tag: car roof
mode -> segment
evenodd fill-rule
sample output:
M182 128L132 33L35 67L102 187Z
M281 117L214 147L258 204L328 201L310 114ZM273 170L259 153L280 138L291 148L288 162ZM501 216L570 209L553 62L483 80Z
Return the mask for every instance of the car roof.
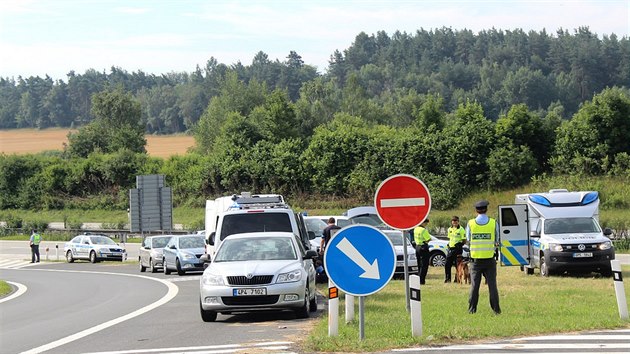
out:
M290 232L251 232L247 233L242 233L232 234L227 237L224 241L228 239L243 238L261 237L268 236L281 237L285 237L294 238L294 234Z

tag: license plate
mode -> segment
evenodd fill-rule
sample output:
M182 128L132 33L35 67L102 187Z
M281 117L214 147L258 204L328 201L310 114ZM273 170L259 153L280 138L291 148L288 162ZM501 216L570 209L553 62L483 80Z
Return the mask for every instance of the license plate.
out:
M233 289L233 296L257 296L266 295L267 293L267 289L265 288L240 288L236 289Z
M575 258L582 258L593 257L593 254L590 252L586 253L574 253L573 256Z

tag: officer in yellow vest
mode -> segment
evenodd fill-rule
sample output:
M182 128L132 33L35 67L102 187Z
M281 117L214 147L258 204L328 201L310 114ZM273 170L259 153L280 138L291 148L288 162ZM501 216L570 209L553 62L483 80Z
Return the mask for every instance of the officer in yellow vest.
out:
M449 241L445 267L445 283L451 283L451 269L453 265L456 261L458 255L462 255L463 251L463 245L466 240L466 235L465 230L459 223L459 216L453 216L451 220L451 226L448 230L448 235Z
M498 247L498 224L496 220L487 216L488 201L482 200L475 203L475 208L477 215L475 219L469 220L466 230L466 235L470 250L471 262L471 287L469 297L469 313L473 314L476 313L479 295L479 291L482 275L486 278L489 290L490 305L495 314L501 314L499 302L499 298L496 275L497 276L495 253L495 248Z
M429 219L427 217L419 226L414 229L414 246L416 250L416 256L418 264L418 268L420 279L420 284L425 284L426 276L428 271L430 254L429 249L429 241L431 240L431 236L426 228L427 224L429 223Z
M40 262L40 258L39 245L41 241L41 235L40 235L35 231L37 230L32 230L32 232L30 238L30 244L32 256L32 260L31 263Z

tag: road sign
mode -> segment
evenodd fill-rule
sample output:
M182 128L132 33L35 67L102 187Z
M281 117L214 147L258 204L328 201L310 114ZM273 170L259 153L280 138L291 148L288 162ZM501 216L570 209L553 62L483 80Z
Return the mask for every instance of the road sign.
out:
M395 229L402 230L412 229L419 225L429 214L431 207L431 197L428 189L424 183L414 176L403 174L400 174L391 176L383 181L376 190L375 197L375 207L380 218L387 225Z
M358 296L365 296L376 292L383 288L390 280L394 273L396 265L396 253L393 245L389 238L379 230L372 226L356 224L345 227L335 234L326 246L324 257L324 266L329 277L337 287L348 294Z

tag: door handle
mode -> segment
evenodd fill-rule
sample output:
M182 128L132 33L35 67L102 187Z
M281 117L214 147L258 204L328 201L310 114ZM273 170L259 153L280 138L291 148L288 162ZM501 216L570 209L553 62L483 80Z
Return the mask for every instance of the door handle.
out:
M505 234L509 234L510 232L510 230L503 230L504 235Z

